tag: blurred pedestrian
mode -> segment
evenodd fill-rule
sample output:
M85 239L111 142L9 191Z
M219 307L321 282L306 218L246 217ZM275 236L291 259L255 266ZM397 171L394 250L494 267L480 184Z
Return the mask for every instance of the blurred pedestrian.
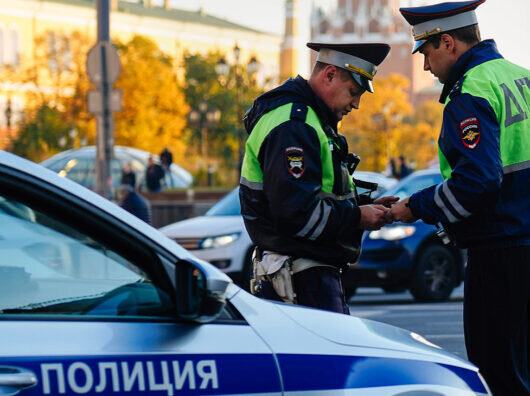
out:
M171 152L167 147L165 147L160 154L160 159L163 170L164 168L165 175L164 182L165 180L166 187L174 187L174 185L171 170L170 172L170 167L173 162L173 156Z
M136 185L136 176L133 170L130 162L127 162L124 166L121 176L121 184L126 184L131 185L134 189Z
M402 179L409 175L411 173L410 168L409 168L403 155L399 155L399 162L397 171L398 173L398 179Z
M146 199L137 193L134 188L129 184L121 184L118 188L118 201L120 206L124 209L131 213L145 222L151 225L151 211L149 203Z
M151 155L148 159L145 178L147 190L150 192L160 192L162 189L162 182L165 174L163 168L158 164L154 162L154 161Z
M385 169L385 174L387 177L398 178L396 167L395 159L392 157L391 157L388 162Z

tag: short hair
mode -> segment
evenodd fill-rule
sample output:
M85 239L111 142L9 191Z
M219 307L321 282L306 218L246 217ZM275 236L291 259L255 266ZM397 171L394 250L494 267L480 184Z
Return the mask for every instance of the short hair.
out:
M345 81L349 79L353 78L350 72L340 67L336 66L339 75L341 79L341 80ZM329 64L323 62L317 61L315 64L314 69L313 67L312 75L316 75L317 74L327 67Z
M481 41L480 31L477 23L468 26L440 33L427 39L427 43L431 43L435 49L439 48L441 42L441 38L442 34L448 34L452 37L467 44L475 44Z

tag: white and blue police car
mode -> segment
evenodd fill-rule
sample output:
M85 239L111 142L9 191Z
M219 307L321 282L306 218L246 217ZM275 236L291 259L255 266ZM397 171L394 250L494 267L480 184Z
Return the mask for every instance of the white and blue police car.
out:
M227 395L231 394L288 395L486 395L491 394L476 368L468 362L445 352L416 334L369 320L257 299L232 283L229 278L211 265L198 259L156 230L94 193L38 165L5 152L0 153L0 395L132 395L142 393L157 395Z

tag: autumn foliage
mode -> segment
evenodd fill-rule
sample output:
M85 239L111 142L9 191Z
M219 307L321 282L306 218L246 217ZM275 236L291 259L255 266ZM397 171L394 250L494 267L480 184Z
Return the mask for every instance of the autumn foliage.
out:
M359 110L353 111L341 122L340 131L348 140L350 149L361 157L359 169L382 172L391 156L395 158L402 155L410 162L415 163L417 170L426 167L437 155L437 138L441 122L442 107L434 102L427 102L423 104L415 111L410 104L406 91L410 83L404 76L393 74L387 77L378 78L374 80L374 94L366 93L362 96Z
M233 64L224 80L217 75L215 68L223 54L213 53L203 55L185 53L182 59L173 59L160 50L152 40L141 36L133 36L128 42L116 43L122 66L120 75L113 88L122 90L123 111L114 113L114 127L115 144L134 147L158 154L166 146L173 152L175 162L197 174L209 167L215 168L215 184L234 185L238 181L239 150L246 138L241 122L242 115L261 91L242 63L237 70ZM18 136L11 143L11 150L22 156L38 161L64 150L95 143L96 129L93 115L87 112L87 90L95 88L88 79L85 68L86 54L92 41L76 31L70 35L44 35L36 40L32 61L27 68L1 75L10 80L36 87L28 95L23 122L18 127ZM407 93L409 82L405 77L396 74L386 77L377 77L374 82L375 94L365 93L362 97L359 110L353 112L341 122L340 131L348 139L350 150L361 156L360 170L383 171L390 157L403 156L418 169L428 166L437 156L437 139L441 123L442 106L435 102L425 102L416 109L412 109ZM194 121L190 115L202 112L203 122ZM218 115L210 120L209 115Z

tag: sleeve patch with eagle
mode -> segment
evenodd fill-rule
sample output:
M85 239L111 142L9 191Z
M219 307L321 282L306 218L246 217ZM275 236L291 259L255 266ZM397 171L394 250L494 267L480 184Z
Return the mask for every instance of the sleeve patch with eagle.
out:
M301 177L305 171L304 150L300 147L294 146L290 146L285 149L285 160L287 169L291 175L297 179Z
M474 149L478 144L480 140L481 132L479 122L477 117L473 116L465 119L460 122L460 133L462 142L466 147L470 149Z

